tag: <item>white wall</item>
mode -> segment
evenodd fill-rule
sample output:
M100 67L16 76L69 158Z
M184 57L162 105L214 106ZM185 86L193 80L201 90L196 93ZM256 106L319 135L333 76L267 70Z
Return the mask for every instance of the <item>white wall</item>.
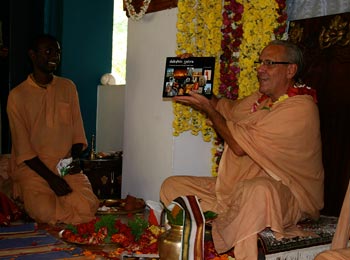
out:
M126 88L124 131L122 196L129 194L143 198L158 201L160 185L165 178L173 174L210 175L211 159L210 151L211 143L205 143L200 136L196 136L186 133L175 139L172 134L172 125L173 117L171 101L162 101L162 90L164 74L165 58L169 56L174 56L176 48L176 32L177 8L159 12L147 14L143 19L137 22L129 19L128 28L128 42Z
M100 152L119 151L123 150L123 136L124 124L125 92L125 85L99 85L97 92L97 109L96 132L96 144L95 151Z

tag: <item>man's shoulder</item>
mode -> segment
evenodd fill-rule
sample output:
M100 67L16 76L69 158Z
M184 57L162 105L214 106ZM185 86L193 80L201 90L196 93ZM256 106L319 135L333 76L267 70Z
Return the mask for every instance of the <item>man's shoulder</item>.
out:
M314 100L312 96L308 95L304 94L306 95L297 95L290 97L286 99L286 103L291 103L294 107L298 108L299 107L317 107L317 105ZM281 103L283 103L282 101Z
M12 94L12 95L16 93L18 93L28 88L30 85L28 78L26 79L20 83L10 90L10 94Z
M76 86L74 82L71 79L59 76L54 76L54 81L53 86L61 91L64 89L67 91L76 91Z
M60 76L56 76L55 74L54 79L55 81L61 83L61 84L63 83L68 85L72 85L75 86L74 82L70 79L65 77Z
M273 107L272 111L274 111L278 114L285 113L289 113L288 118L295 116L296 117L305 117L318 116L318 108L317 104L313 100L312 96L308 95L297 95L288 98L280 102L276 103Z

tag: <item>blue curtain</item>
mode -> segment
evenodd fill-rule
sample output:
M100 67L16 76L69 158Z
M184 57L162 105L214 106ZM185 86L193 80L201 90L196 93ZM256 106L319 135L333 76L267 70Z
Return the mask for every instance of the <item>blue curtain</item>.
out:
M45 0L44 13L45 11L44 18L44 32L50 34L54 36L59 40L61 41L62 39L62 19L63 1L61 0Z

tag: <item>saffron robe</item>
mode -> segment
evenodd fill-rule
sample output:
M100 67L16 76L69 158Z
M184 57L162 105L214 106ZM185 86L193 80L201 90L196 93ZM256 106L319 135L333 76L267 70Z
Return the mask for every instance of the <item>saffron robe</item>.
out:
M348 187L348 188L345 196L340 214L335 234L332 241L331 249L319 254L314 260L346 260L350 259L350 248L348 247L350 234L350 181Z
M319 127L319 118L318 109L311 96L305 95L294 96L275 104L267 110L269 100L265 100L258 108L257 112L252 112L252 105L257 101L261 94L257 92L246 98L234 101L220 98L216 108L223 116L232 135L247 155L238 156L225 144L224 150L220 163L217 177L171 176L163 182L160 193L161 200L167 205L175 198L182 195L197 195L201 202L202 209L218 212L218 218L212 222L212 234L216 251L223 253L235 246L235 259L257 259L257 234L268 226L275 232L277 237L299 235L304 234L294 225L304 217L319 218L319 211L323 206L323 190L324 172L322 162L321 139Z
M75 223L87 222L93 219L99 205L98 199L93 193L90 182L84 174L66 175L65 179L74 192L64 196L57 196L45 180L27 166L24 161L37 157L55 174L59 174L56 166L60 159L69 157L72 145L76 143L83 143L85 149L87 145L76 87L72 81L65 78L54 76L53 81L45 88L40 87L29 77L10 92L7 109L12 139L11 166L9 175L13 181L14 197L18 197L23 200L25 209L35 221L55 224L56 222Z

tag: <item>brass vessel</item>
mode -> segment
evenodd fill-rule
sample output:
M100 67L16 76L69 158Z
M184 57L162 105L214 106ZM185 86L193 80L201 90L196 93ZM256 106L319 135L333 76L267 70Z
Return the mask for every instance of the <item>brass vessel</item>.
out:
M182 242L183 230L183 226L175 225L171 225L170 223L171 228L164 232L160 237L158 242L159 256L161 260L179 260L182 253Z

